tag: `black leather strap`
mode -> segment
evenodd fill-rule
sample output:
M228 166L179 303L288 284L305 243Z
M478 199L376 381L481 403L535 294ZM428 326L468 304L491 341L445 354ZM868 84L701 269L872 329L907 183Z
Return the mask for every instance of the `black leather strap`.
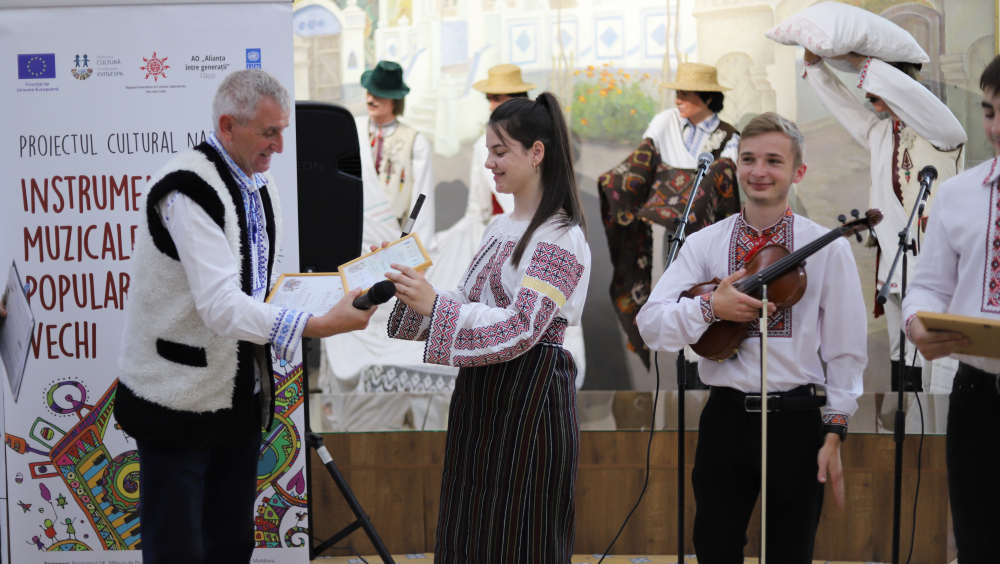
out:
M826 406L826 397L816 394L816 387L813 383L782 392L773 392L768 394L768 412L815 409ZM749 412L759 412L761 408L761 398L759 393L747 393L728 387L711 386L710 398L721 400L733 407L738 407Z

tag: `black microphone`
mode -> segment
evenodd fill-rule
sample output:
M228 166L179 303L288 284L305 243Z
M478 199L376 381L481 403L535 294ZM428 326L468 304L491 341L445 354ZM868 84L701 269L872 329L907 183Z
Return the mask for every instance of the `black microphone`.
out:
M360 310L367 310L374 306L385 303L393 297L396 293L396 284L389 280L384 280L375 284L365 293L354 300L353 306Z
M917 175L923 189L923 194L918 211L918 217L922 218L926 202L929 196L931 183L937 179L938 173L935 167L931 165L926 165Z
M707 152L702 152L698 157L698 172L706 171L711 165L715 159L712 154Z

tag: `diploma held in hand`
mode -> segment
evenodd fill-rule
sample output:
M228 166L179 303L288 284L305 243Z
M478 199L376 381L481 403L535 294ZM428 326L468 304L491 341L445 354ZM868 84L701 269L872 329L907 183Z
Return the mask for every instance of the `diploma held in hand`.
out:
M345 293L359 287L367 291L374 284L385 279L385 273L391 270L390 264L397 264L411 267L421 272L433 264L418 235L414 232L386 246L340 266L339 270Z

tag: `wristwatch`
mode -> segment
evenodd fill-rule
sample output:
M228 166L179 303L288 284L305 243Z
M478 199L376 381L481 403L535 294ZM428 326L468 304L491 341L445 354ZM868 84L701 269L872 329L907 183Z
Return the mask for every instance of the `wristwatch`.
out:
M847 432L847 427L842 425L831 425L827 424L829 425L824 425L824 435L828 433L833 433L838 435L840 439L841 443L846 442Z

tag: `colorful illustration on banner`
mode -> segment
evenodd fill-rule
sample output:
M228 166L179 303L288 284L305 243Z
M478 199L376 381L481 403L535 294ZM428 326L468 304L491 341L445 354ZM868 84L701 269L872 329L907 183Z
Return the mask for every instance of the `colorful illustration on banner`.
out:
M261 48L252 48L250 49L246 49L246 69L262 69L261 60Z
M71 75L78 80L85 80L91 77L93 73L93 69L88 67L89 61L88 57L85 53L82 57L79 54L74 57L75 67L71 69Z
M22 501L18 501L18 505L20 506L23 511L23 513L26 513L30 511L30 508L32 504L27 504Z
M146 66L141 66L139 70L145 70L147 73L145 77L147 80L150 76L154 76L154 82L158 82L158 77L168 78L163 72L171 67L165 64L168 57L158 58L155 51L154 51L151 58L147 59L144 56L142 60L146 62Z

